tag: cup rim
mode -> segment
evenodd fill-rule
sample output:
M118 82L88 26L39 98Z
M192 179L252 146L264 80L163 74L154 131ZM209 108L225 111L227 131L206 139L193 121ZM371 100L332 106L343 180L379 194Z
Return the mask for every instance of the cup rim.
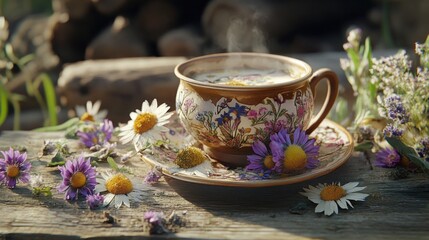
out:
M222 53L210 54L192 58L184 62L177 65L174 70L175 75L180 79L185 81L190 84L195 85L202 86L208 88L227 90L227 89L238 90L265 89L273 88L283 86L288 86L296 84L306 80L312 75L312 69L310 65L302 60L286 56L266 53L242 52L233 52L229 53ZM182 73L184 69L188 66L198 61L209 59L220 58L224 58L229 56L238 56L259 57L263 57L267 59L274 59L289 63L293 65L297 65L305 69L305 74L298 78L286 82L270 84L266 84L246 86L239 86L223 85L217 84L198 81L187 76Z

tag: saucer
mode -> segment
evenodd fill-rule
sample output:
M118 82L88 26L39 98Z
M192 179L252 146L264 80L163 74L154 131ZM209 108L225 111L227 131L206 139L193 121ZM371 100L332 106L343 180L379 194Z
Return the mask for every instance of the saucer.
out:
M258 174L246 171L242 168L231 169L211 159L212 172L209 174L200 174L188 171L182 171L173 162L179 149L192 145L202 148L196 142L186 131L181 125L176 114L171 117L169 124L165 125L171 130L164 134L162 139L157 142L150 151L147 150L141 154L142 159L159 170L166 176L181 181L198 184L231 187L242 187L251 188L279 186L297 183L316 178L327 174L335 170L347 161L354 149L353 139L350 133L344 128L331 120L325 119L315 131L310 136L316 138L316 143L320 145L319 156L320 165L316 168L307 170L299 174L263 179Z

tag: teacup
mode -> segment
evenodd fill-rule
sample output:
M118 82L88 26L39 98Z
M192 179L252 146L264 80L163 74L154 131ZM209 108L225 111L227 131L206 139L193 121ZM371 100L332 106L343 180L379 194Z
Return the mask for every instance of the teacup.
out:
M335 73L328 69L321 69L313 73L311 67L303 61L289 57L270 54L254 53L223 53L196 57L176 66L175 74L180 80L176 98L176 110L180 120L187 132L203 145L204 151L212 158L223 163L235 166L245 166L247 162L247 155L252 154L252 144L257 138L267 143L270 135L284 128L291 133L298 128L305 129L307 133L311 133L319 125L329 112L338 94L338 79ZM316 87L322 79L328 79L328 89L324 104L317 115L313 116L315 92Z

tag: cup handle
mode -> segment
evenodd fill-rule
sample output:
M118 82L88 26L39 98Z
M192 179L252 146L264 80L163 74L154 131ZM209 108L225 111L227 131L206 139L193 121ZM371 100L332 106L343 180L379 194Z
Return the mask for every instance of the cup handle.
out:
M312 118L310 125L306 131L307 135L314 131L328 114L334 104L336 98L338 94L339 82L338 78L335 72L327 68L323 68L316 71L312 76L310 80L310 87L313 94L313 98L317 97L316 96L316 87L321 80L326 79L328 80L328 85L327 94L323 105L321 109L316 116Z

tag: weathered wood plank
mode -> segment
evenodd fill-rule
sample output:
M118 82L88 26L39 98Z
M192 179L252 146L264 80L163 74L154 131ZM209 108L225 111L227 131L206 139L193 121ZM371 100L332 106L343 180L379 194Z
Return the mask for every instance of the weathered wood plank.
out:
M429 186L427 177L421 174L413 174L409 179L393 180L389 178L389 169L375 168L371 171L367 159L356 153L343 167L328 175L306 183L266 189L242 189L205 186L169 180L170 187L165 180L147 190L144 201L138 204L132 202L132 208L107 209L118 221L114 225L103 223L104 215L103 210L89 211L84 202L70 203L63 200L62 195L54 191L54 198L34 198L27 187L21 186L14 190L0 187L0 239L106 239L142 239L151 238L144 229L143 213L148 210L161 210L169 215L174 209L178 213L186 212L187 225L179 229L177 233L161 236L162 238L205 239L299 239L318 238L341 239L346 237L372 239L410 238L415 239L427 239L429 232L427 225L429 221ZM348 211L341 211L339 215L328 217L314 213L314 205L298 193L304 185L319 183L332 181L345 183L349 181L359 181L368 188L363 191L371 194L365 202L353 202L355 208ZM43 139L59 139L62 133L4 132L0 136L0 148L4 150L11 145L25 145L34 168L33 171L44 175L47 185L55 186L59 183L60 177L56 169L45 167L47 159L37 157L43 143ZM149 166L137 157L131 160L129 167L141 180ZM305 203L309 208L301 215L291 214L288 210L299 203ZM104 163L98 169L106 168Z

